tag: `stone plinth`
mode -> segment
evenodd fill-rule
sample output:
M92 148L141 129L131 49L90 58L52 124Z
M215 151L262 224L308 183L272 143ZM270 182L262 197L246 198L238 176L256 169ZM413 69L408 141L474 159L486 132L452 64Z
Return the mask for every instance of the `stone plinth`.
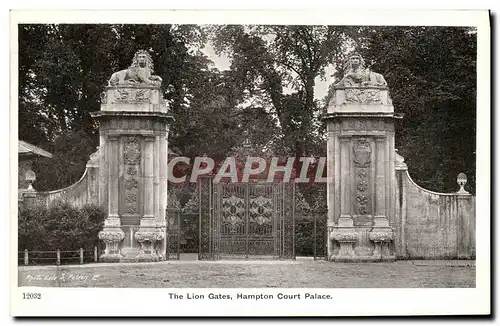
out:
M101 255L100 260L107 262L119 262L123 257L120 247L120 243L124 238L125 234L120 227L120 219L117 217L111 217L107 216L109 217L105 220L105 224L103 230L99 232L98 236L100 240L104 242L106 246L104 254Z
M374 220L374 225L372 230L369 234L369 239L373 242L375 247L373 253L373 258L377 260L384 261L394 261L395 259L394 251L389 248L394 239L394 234L393 229L389 225L389 221L385 218L378 218Z
M167 169L168 127L172 119L159 87L147 84L108 86L101 98L102 102L101 111L92 114L100 123L99 198L100 204L108 209L108 218L100 237L106 244L106 252L102 258L109 261L157 261L163 259L166 246L162 243L165 238L164 222L167 199Z
M394 111L387 87L364 86L336 87L334 97L330 103L325 119L328 133L327 152L328 178L327 177L328 223L332 232L328 246L328 255L332 261L350 261L355 262L380 260L381 254L390 258L391 241L387 238L377 240L375 235L390 232L395 218L395 160L394 137ZM349 241L345 241L342 235L349 233ZM380 224L382 220L387 221L387 225Z
M353 220L348 217L340 218L333 230L330 234L330 239L339 243L338 251L329 255L330 259L336 261L352 261L356 255L353 247L358 240L358 233L354 227Z

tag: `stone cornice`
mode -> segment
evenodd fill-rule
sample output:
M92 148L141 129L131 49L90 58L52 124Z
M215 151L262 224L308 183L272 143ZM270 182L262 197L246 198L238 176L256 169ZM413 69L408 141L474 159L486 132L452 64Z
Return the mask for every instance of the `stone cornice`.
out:
M397 119L401 119L403 118L403 114L394 113L376 112L337 112L335 113L327 113L322 116L322 120L329 120L341 118L376 118Z
M145 118L159 118L169 120L173 123L175 121L174 117L169 113L161 112L152 112L130 111L96 111L91 113L90 111L91 117L101 119L121 117Z

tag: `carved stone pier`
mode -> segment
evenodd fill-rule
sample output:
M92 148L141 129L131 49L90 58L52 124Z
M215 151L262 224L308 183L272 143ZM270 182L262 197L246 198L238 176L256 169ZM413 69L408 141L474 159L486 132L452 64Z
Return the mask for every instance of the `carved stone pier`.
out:
M328 210L328 223L330 234L328 245L328 258L334 261L350 261L354 262L367 261L394 260L394 255L392 245L395 210L395 159L394 136L394 111L387 86L383 77L364 68L360 59L346 70L346 75L334 88L334 96L329 105L325 120L327 124L328 139L327 146L328 182L327 190Z
M100 143L99 155L100 179L99 188L100 204L108 209L108 216L98 237L106 243L106 251L100 258L105 261L156 261L164 259L165 249L165 215L167 199L167 156L169 123L172 119L160 88L161 78L150 75L151 71L140 66L142 52L133 59L137 66L113 75L108 86L102 96L101 110L91 115L99 121Z

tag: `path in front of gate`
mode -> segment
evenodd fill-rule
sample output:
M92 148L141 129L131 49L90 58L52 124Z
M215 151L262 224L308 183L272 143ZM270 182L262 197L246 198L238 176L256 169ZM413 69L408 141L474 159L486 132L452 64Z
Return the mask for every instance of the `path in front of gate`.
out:
M475 267L472 262L456 261L399 261L391 263L336 263L300 258L294 261L261 261L257 260L211 261L184 260L153 263L123 264L119 263L109 264L102 263L68 266L19 266L18 271L19 286L73 287L168 288L368 288L467 287L475 287Z

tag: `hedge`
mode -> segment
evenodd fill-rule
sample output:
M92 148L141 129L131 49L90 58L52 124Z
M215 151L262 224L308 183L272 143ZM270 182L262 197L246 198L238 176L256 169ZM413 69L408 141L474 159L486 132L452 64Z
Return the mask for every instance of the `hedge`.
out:
M93 205L88 205L82 208L76 208L67 203L56 203L47 208L43 206L34 208L21 208L19 212L18 237L18 250L21 251L26 249L30 250L50 251L59 249L64 251L69 250L76 250L82 248L87 250L95 246L102 247L97 233L102 229L104 220L106 215L104 210L97 206Z

